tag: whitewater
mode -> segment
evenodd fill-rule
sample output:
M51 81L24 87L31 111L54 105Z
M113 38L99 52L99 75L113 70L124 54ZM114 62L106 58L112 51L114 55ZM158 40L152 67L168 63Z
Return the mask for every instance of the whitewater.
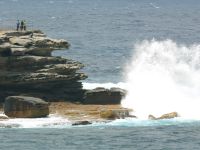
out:
M195 44L188 46L182 44L178 44L175 42L169 39L163 41L159 41L154 39L149 41L147 40L138 43L134 45L133 52L133 56L131 60L127 64L125 68L125 82L113 83L84 83L84 88L89 89L97 87L106 87L104 88L118 87L126 89L129 92L122 102L122 107L130 108L134 110L133 114L142 119L147 119L150 114L154 115L158 117L164 114L172 112L177 112L181 118L188 119L200 119L200 108L199 110L200 102L200 44Z
M92 89L98 87L103 87L107 88L116 87L122 88L127 90L128 94L122 101L122 106L128 108L135 110L132 113L140 119L148 119L148 116L151 114L157 117L167 113L173 112L177 112L182 119L200 119L200 108L199 110L200 102L200 44L195 44L188 46L183 44L179 44L169 39L162 41L154 40L146 40L142 42L138 42L133 49L133 57L128 61L126 66L124 70L125 73L124 82L115 83L84 83L84 88L88 89Z
M128 94L122 102L123 107L133 108L135 115L142 119L147 118L149 114L154 115L158 117L165 113L176 112L182 117L186 119L200 119L200 108L199 110L200 101L200 45L196 44L189 46L182 45L175 42L171 40L159 41L154 39L150 41L144 41L135 45L134 48L134 54L131 61L126 68L126 79Z

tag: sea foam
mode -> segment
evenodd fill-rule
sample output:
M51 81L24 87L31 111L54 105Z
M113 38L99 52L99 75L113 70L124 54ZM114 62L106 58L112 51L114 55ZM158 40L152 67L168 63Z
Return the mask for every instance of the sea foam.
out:
M8 128L58 128L69 127L71 126L71 122L67 119L55 114L52 114L45 118L20 118L10 119L2 121L0 121L0 129L1 127Z
M199 110L200 102L200 45L195 44L190 46L179 45L171 40L160 41L153 40L149 41L144 41L135 45L134 49L134 53L131 62L127 65L126 72L126 79L128 94L124 100L121 102L124 107L132 108L134 110L134 114L140 118L147 118L149 114L157 116L174 111L178 112L181 117L185 118L189 118L200 119L200 108Z
M127 88L127 84L123 82L115 83L110 83L112 82L108 83L90 83L84 82L83 84L83 88L86 89L94 89L100 87L106 88L109 89L113 87L116 87L126 89Z

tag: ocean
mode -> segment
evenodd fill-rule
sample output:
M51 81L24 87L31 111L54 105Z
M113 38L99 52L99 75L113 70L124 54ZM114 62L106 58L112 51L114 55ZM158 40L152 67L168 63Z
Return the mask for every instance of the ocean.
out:
M193 125L179 125L174 126L164 126L142 127L89 127L57 129L11 129L7 130L3 129L0 129L1 135L1 149L9 149L16 150L21 149L36 150L40 149L57 150L67 150L65 149L73 150L82 149L84 150L89 149L94 150L101 149L114 150L118 149L123 150L143 150L141 149L150 150L184 150L193 149L198 150L200 145L199 141L199 137L200 131L199 126Z
M13 149L26 149L30 150L47 149L84 149L131 149L166 150L179 149L184 150L200 148L199 136L200 130L200 112L199 108L200 102L200 21L200 1L196 0L0 0L0 29L15 29L17 19L26 20L28 29L40 29L52 38L65 39L69 41L72 46L67 50L61 50L52 52L54 56L60 56L73 59L82 62L86 67L80 71L86 73L89 77L83 83L84 87L89 89L101 86L109 88L112 87L120 87L128 90L128 96L123 100L122 105L134 109L139 119L130 119L118 120L107 123L95 123L88 126L72 127L69 121L59 117L51 116L48 118L14 120L1 124L0 133L0 149L4 150ZM152 114L157 116L177 110L181 117L177 119L173 119L158 121L151 121L147 120L147 115ZM4 128L5 123L8 128Z

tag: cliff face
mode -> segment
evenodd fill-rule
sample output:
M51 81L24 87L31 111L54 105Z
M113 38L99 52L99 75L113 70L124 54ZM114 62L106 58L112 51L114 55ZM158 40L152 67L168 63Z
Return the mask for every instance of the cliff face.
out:
M46 100L53 101L65 100L72 101L81 101L83 97L84 92L82 88L82 83L79 81L88 78L85 74L77 72L83 67L83 64L72 60L59 57L55 57L51 56L51 52L56 49L69 48L69 43L64 40L57 40L46 37L46 35L40 31L29 31L23 32L9 31L5 31L0 34L0 102L4 101L5 97L15 95L19 95L34 96L42 98Z

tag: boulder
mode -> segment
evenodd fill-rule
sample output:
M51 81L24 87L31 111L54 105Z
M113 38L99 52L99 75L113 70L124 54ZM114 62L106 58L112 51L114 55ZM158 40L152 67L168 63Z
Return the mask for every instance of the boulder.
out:
M71 125L73 126L84 125L88 125L93 124L91 122L87 121L78 121L76 122L75 122Z
M106 119L124 119L125 117L129 117L130 115L129 114L130 110L128 109L112 109L108 110L101 110L100 113L100 117Z
M170 119L178 117L178 113L176 112L172 112L170 113L164 114L161 116L157 118L155 116L151 115L148 116L148 119L151 120L157 120L166 119Z
M4 112L8 117L19 118L30 118L45 117L49 115L49 104L43 100L38 98L33 97L21 96L10 96L6 98L4 106Z
M120 104L122 100L126 93L126 91L122 89L118 88L112 88L109 90L110 89L101 88L97 88L95 89L86 91L85 93L84 102L86 104Z

